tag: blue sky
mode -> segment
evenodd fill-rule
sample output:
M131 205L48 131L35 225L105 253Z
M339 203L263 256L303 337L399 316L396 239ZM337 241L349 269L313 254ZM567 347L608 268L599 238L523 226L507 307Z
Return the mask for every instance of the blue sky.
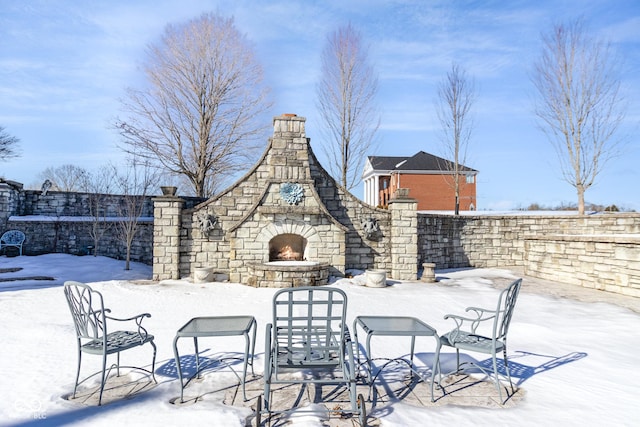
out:
M367 154L409 156L421 150L435 154L443 153L434 106L437 85L455 60L477 81L478 97L474 107L475 124L466 165L478 170L478 209L499 210L527 207L531 202L550 206L577 201L574 188L561 179L556 153L537 126L532 106L533 87L530 81L532 63L540 51L540 34L555 24L582 16L595 35L609 40L624 60L622 78L629 111L619 133L628 143L624 155L612 161L585 195L587 202L616 205L640 211L640 145L638 138L640 115L640 4L637 0L439 1L422 0L236 1L211 1L114 0L110 1L0 0L0 126L21 140L22 157L0 163L0 176L29 185L37 184L37 175L47 167L73 163L90 170L123 157L116 145L120 140L109 124L119 113L119 100L126 87L139 87L142 83L139 66L146 46L158 39L167 23L179 23L211 11L234 17L236 25L254 43L275 103L267 119L285 112L307 117L307 135L321 161L319 117L315 107L315 85L319 77L320 54L327 34L350 21L370 45L370 56L379 76L378 104L382 115L378 149ZM361 187L353 193L361 197Z

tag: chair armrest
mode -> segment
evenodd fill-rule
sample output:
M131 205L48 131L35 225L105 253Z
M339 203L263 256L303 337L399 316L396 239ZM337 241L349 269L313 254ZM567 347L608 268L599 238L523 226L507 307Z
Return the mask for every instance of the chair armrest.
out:
M266 324L265 341L265 366L263 375L266 381L270 381L272 369L271 366L272 360L271 360L273 356L271 346L272 335L272 331L273 327L271 323Z
M343 355L350 357L349 361L351 362L353 358L353 343L348 326L345 325L344 330L344 335L342 345L342 349Z
M496 311L478 307L467 307L465 310L465 312L473 311L474 312L478 315L478 317L482 316L485 313L490 313L493 315L495 315Z
M143 318L149 318L152 316L148 313L144 313L128 318L117 318L110 316L104 316L107 318L111 320L118 321L127 321L136 320L136 323L141 323ZM109 310L105 309L105 312L110 312Z
M494 319L496 315L496 311L477 307L469 307L465 309L465 312L473 312L477 318L474 319L475 325L473 328L474 332L478 324L487 320Z
M273 330L273 326L271 323L267 323L265 329L265 353L271 350L272 334Z
M468 307L465 311L476 315L473 317L468 317L451 314L444 315L444 319L452 319L456 324L455 329L451 331L451 337L454 342L465 323L470 323L469 329L470 333L475 334L478 327L482 322L492 319L496 316L496 312L493 310L488 310L476 307Z
M344 328L344 344L351 343L352 341L350 333L348 326L345 325Z
M142 342L146 339L149 334L147 330L142 326L142 320L145 318L149 318L152 316L148 313L143 313L141 314L127 318L118 318L110 316L105 315L105 318L110 320L122 322L135 321L138 328L138 333ZM105 309L105 312L109 312L109 310Z
M343 362L343 368L346 376L350 381L355 382L356 380L356 366L354 353L353 348L353 344L348 327L345 325L344 330L345 328L343 343L343 357L347 358Z

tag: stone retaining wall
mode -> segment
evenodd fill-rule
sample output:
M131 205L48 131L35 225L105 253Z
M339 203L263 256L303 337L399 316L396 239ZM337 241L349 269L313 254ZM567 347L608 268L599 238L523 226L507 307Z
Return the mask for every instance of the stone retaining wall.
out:
M131 247L131 260L151 265L153 258L153 202L151 196L127 196L121 195L50 191L46 193L34 190L23 190L23 185L14 181L0 180L0 234L7 230L16 229L25 233L26 239L23 248L24 255L36 255L48 253L67 253L75 255L84 255L95 252L93 248L95 244L90 232L94 222L91 206L99 198L100 219L101 228L106 229L98 244L97 254L123 260L126 255L126 246L118 237L116 230L122 214L125 197L136 197L145 199L136 237ZM203 198L183 198L182 203L187 207L192 207Z
M532 237L525 239L525 252L527 260L525 264L525 274L544 279L564 282L578 284L584 287L608 291L636 297L640 297L640 237L597 235L549 235L538 237Z
M640 213L603 214L582 216L572 215L529 215L501 216L483 215L447 216L418 213L418 240L420 262L433 262L438 269L470 267L523 267L525 274L550 280L568 283L640 297Z
M81 221L62 218L58 219L52 217L37 219L31 217L27 220L22 220L18 217L11 217L9 224L10 228L23 231L26 236L22 251L26 255L37 255L49 253L65 253L75 255L84 255L93 254L94 241L90 235L90 230L93 224L91 221ZM152 246L153 220L147 219L139 222L137 235L132 244L130 260L150 264L152 259ZM107 229L98 244L97 254L117 259L126 259L126 247L122 241L118 239L114 228L118 225L114 222L108 222L103 224Z

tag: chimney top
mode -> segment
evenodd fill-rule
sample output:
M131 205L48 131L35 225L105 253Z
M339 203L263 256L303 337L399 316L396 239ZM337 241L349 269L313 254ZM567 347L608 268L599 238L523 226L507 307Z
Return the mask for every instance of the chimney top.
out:
M279 116L274 117L273 121L274 127L274 137L276 133L281 133L285 132L298 134L300 138L305 136L305 130L304 126L306 119L303 117L297 116L297 114L287 113L289 114L283 114Z

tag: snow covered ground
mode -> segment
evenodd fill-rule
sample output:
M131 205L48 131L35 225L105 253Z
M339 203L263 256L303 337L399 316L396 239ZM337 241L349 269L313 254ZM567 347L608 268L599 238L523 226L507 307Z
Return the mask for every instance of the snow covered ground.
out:
M151 267L133 263L132 271L124 271L124 262L101 257L77 257L58 253L34 257L0 258L0 426L114 426L121 425L150 426L243 426L252 410L223 404L216 395L205 395L198 402L188 405L171 404L179 394L178 380L169 368L173 363L172 343L176 330L192 317L210 315L253 314L258 321L256 373L262 373L265 324L270 321L271 298L276 289L257 289L233 283L194 284L187 280L150 282ZM510 332L509 357L522 368L516 379L525 396L513 406L503 409L452 406L420 407L397 401L375 409L372 414L381 426L609 425L624 426L638 425L640 418L640 374L638 368L640 349L640 314L606 302L584 302L529 291L525 285L519 298ZM144 312L153 314L145 322L158 347L156 370L158 385L132 398L96 407L64 399L72 391L76 365L76 352L74 331L61 286L66 279L86 282L102 293L113 315L122 317ZM395 282L383 289L363 287L363 276L339 280L331 285L345 290L349 299L349 323L355 316L367 314L415 316L434 326L442 334L453 326L442 318L446 313L459 313L469 305L493 307L498 291L497 286L517 276L508 270L478 269L473 270L438 272L439 283ZM237 380L233 373L224 371L207 374L203 381L186 388L185 395L235 384ZM205 356L242 350L243 338L230 337L203 341L200 347ZM390 337L385 345L375 345L376 356L396 357L408 350L405 342ZM151 360L150 347L123 353L122 357L133 364L149 365ZM429 361L434 349L432 339L417 341L418 361ZM99 368L99 357L84 357L83 373ZM321 420L306 418L293 425L322 426ZM11 278L49 276L55 280L7 280Z

